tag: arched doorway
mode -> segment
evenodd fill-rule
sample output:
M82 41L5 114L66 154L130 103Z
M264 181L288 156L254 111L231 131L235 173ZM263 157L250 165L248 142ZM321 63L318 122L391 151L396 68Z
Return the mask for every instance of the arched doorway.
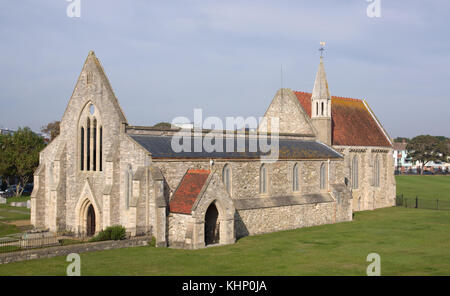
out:
M87 214L87 221L86 228L87 236L92 236L95 234L96 224L96 220L94 208L92 204L91 204L88 209Z
M209 207L206 213L205 218L205 245L216 244L220 243L220 230L219 213L214 203L212 203Z

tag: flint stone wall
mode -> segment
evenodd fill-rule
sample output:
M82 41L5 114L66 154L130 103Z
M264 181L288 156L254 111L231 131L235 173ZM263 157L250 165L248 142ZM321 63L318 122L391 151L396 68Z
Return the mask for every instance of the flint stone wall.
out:
M362 211L395 206L396 188L396 183L394 173L394 166L393 149L382 147L371 147L335 146L334 148L344 155L345 169L345 175L348 179L349 187L352 188L352 162L355 156L358 160L358 188L352 189L353 201L353 211ZM379 186L374 186L374 161L378 155L380 172L379 176L380 180Z

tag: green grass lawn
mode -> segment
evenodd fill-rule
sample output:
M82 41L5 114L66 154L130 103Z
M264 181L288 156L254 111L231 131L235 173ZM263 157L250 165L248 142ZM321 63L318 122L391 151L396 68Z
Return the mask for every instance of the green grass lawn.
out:
M30 200L31 197L28 195L29 196L25 195L24 195L22 196L15 196L7 198L7 202L8 204L12 202L25 202L29 200Z
M24 220L29 220L30 218L30 209L29 209L25 207L15 207L8 205L2 205L4 204L0 205L0 222L3 221Z
M30 209L19 207L14 207L7 205L2 204L0 207L0 237L11 234L15 233L19 233L25 230L21 227L18 227L14 225L3 223L7 221L24 220L30 220Z
M417 196L421 199L425 199L434 200L438 199L441 200L446 200L450 201L450 176L396 176L397 186L397 194L399 195L403 194L405 196L403 197L414 198Z
M180 250L165 248L141 247L86 253L81 254L81 275L365 275L368 264L365 259L369 253L375 252L381 255L381 275L450 275L450 211L439 211L398 208L387 208L378 210L356 213L353 222L340 223L280 232L243 238L233 245L195 250ZM63 256L47 259L43 259L0 265L0 275L64 275L68 264Z

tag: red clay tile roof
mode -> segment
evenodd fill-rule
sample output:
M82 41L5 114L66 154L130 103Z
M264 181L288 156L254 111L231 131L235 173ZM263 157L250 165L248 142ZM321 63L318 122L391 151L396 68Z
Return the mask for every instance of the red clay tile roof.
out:
M182 179L171 200L169 204L169 208L171 213L191 214L191 210L210 173L210 170L201 170L189 169Z
M332 96L332 145L351 146L374 146L391 147L391 144L378 124L367 108L362 100L356 99ZM311 93L299 92L295 92L296 96L306 112L311 118Z

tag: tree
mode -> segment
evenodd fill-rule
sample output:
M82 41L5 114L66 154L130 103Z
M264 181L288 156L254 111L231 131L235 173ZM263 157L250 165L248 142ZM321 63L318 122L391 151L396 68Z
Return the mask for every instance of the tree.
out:
M16 173L13 160L12 159L11 151L12 143L12 136L9 134L0 134L0 176L2 177L2 181L4 181L9 188L10 184L10 178L15 177Z
M422 164L421 171L422 176L423 174L424 168L429 162L434 161L446 161L449 153L449 148L445 140L443 140L438 137L427 135L422 135L414 138L409 142L406 148L408 151L408 156L412 158L413 161L418 161Z
M12 135L3 135L0 139L0 175L8 179L15 176L18 177L19 181L16 188L16 196L21 196L25 186L32 177L34 171L39 164L39 153L45 146L44 138L36 134L28 128L20 128L17 132Z
M41 128L41 132L49 136L50 138L50 142L57 137L60 133L60 121L53 121L53 122L46 124L48 125Z
M399 143L405 142L407 143L411 140L408 138L402 137L398 137L394 139L394 142Z
M156 124L152 127L166 129L171 129L172 126L171 123L165 122L161 122Z

